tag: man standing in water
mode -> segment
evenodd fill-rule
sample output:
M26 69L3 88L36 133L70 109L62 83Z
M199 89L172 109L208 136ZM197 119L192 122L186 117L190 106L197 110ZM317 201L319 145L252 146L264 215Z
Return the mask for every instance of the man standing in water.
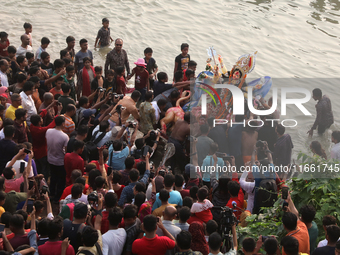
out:
M317 88L313 90L313 99L319 102L315 105L316 109L316 119L312 127L307 133L309 136L313 136L313 132L318 126L318 134L323 134L327 128L328 129L334 122L334 119L331 104L331 102L328 96L324 95L323 97L322 95L322 91L318 88Z
M113 50L108 53L106 57L105 68L105 75L109 69L113 69L114 71L117 67L121 66L125 66L128 75L129 73L130 75L130 70L127 53L126 52L123 48L122 50L123 42L123 40L119 38L115 40L115 46Z

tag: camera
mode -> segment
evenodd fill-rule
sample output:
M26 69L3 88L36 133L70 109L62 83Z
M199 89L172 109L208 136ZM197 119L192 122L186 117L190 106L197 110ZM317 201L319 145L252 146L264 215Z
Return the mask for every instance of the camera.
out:
M131 128L135 128L137 123L138 122L133 121L129 123L128 127Z
M42 185L41 193L44 194L49 193L49 187L45 185L43 187Z
M125 94L121 94L113 93L115 99L119 99L119 100L123 99L124 95Z
M95 191L93 191L93 192L89 194L87 198L89 203L97 203L98 201L98 193Z
M100 86L98 89L99 92L105 92L106 90L106 88L102 88Z
M127 108L121 105L117 105L116 110L118 113L122 113L120 112L124 110Z
M262 149L265 147L265 142L260 140L256 142L256 147Z

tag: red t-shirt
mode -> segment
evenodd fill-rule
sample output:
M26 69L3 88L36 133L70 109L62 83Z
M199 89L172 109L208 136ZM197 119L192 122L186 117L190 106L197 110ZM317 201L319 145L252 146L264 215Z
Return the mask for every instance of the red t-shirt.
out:
M186 76L186 73L187 69L184 69L183 72L183 81L187 81L188 80Z
M8 39L7 40L5 43L6 44L1 44L0 42L0 56L2 56L7 57L8 55L7 47L11 44L10 43Z
M29 241L27 234L27 233L23 235L19 235L15 236L11 239L9 241L12 246L14 250L20 246L23 245L27 244L28 245L30 244Z
M135 72L135 88L138 89L142 89L147 87L147 83L149 78L149 74L147 70L145 69L142 70L144 71L140 71L139 68L136 67L131 71Z
M133 242L132 247L132 252L133 254L150 255L156 255L154 254L160 255L165 254L167 250L172 250L175 246L175 241L174 241L169 238L165 236L160 236L156 235L155 237L151 239L144 237L140 239L137 239Z
M66 173L66 185L68 186L72 184L71 178L71 174L73 170L77 169L80 170L84 175L84 161L81 157L81 156L74 152L70 153L66 153L66 154L64 158L64 166Z
M100 170L98 169L100 169L99 166L99 162L95 160L94 160L89 163L91 164L92 163L96 165L96 169ZM107 172L109 166L106 164L104 164L106 171Z
M54 97L57 93L58 94L63 95L63 94L62 90L58 91L55 90L55 88L52 88L49 92L53 94Z
M183 200L185 197L189 197L190 195L190 190L186 189L181 189L183 190L179 191L182 197Z
M115 91L119 94L124 94L125 97L126 83L124 76L117 76L117 81L116 79L117 86L117 90Z
M73 185L74 184L70 185L65 188L59 201L66 198L67 196L71 194L71 190L73 186ZM86 194L89 187L89 185L87 184L85 184L85 187L83 191L83 194Z
M125 186L126 185L121 185L121 188L118 190L116 191L115 189L115 192L117 196L118 200L119 200L120 197L123 190Z
M39 255L60 255L61 253L61 247L62 241L58 241L54 242L47 241L46 243L38 247L38 251ZM70 245L69 245L66 252L66 255L75 255L74 248Z

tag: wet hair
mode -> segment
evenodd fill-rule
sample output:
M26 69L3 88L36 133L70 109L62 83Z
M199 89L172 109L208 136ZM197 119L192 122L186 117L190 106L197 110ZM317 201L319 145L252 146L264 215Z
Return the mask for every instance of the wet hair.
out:
M228 191L230 192L231 196L235 197L239 195L238 194L240 189L240 184L238 182L234 181L229 181L228 184Z
M218 225L216 221L214 220L209 220L206 224L206 231L208 235L210 235L218 230Z
M133 156L129 156L125 159L125 163L126 169L132 169L135 163L135 158Z
M26 22L25 22L23 26L25 28L23 29L28 29L32 28L32 25L30 23Z
M109 217L108 215L109 224L112 226L117 226L121 223L123 216L123 211L118 207L114 207L109 210ZM113 192L112 194L114 194Z
M61 59L56 59L54 62L54 67L55 69L59 68L63 68L65 66L65 62Z
M183 71L179 70L180 71L176 71L174 75L175 82L179 82L183 77Z
M191 208L193 203L193 201L192 197L186 196L188 197L183 198L183 207L186 207Z
M197 63L195 61L191 60L188 62L188 67L198 66L197 65Z
M275 238L269 237L269 238L265 240L264 245L264 249L268 255L272 255L276 254L277 249L278 247L278 243L276 239Z
M143 225L146 232L152 232L156 230L157 228L157 217L155 215L149 214L150 215L146 215L143 220Z
M290 212L285 212L282 217L282 222L285 227L290 231L295 230L297 226L297 216L294 214Z
M286 236L282 238L281 243L281 244L283 247L284 252L288 255L298 255L299 253L299 243L297 239L295 237L291 236Z
M277 133L281 135L283 135L285 132L285 127L283 125L279 124L276 126Z
M8 53L10 53L15 54L17 51L15 47L10 45L10 47L9 45L7 49Z
M93 247L96 243L97 242L99 237L98 232L97 230L90 226L85 226L82 232L82 237L83 245L86 247Z
M159 193L159 198L161 201L162 202L167 202L169 198L169 193L166 189L162 189Z
M337 224L337 221L335 217L330 215L325 215L323 218L322 222L323 226L335 225Z
M148 101L151 99L152 99L153 95L153 92L151 91L147 91L145 94L145 100Z
M81 46L84 42L85 43L89 42L87 40L83 38L83 39L80 40L79 43ZM84 60L83 62L85 62Z
M95 73L102 72L102 67L100 66L95 66L94 71L95 69Z
M153 52L152 48L148 47L144 50L144 54L153 53Z
M28 59L34 58L34 54L31 52L26 52L26 56L25 54L27 60Z
M47 37L43 37L41 40L41 45L45 44L49 44L50 42L50 41Z
M124 219L130 219L136 217L138 212L137 210L137 206L133 205L129 205L125 207L123 211L124 217Z
M181 50L182 50L185 48L190 46L186 43L182 43L181 46Z
M191 245L192 236L190 232L188 231L183 230L177 235L176 239L176 243L180 249L185 250L190 249Z
M182 222L186 222L191 216L191 212L189 207L185 206L184 206L180 209L179 210L179 218Z
M164 177L164 186L170 188L168 187L172 187L175 182L175 176L172 174L166 174Z
M136 90L132 92L131 97L132 99L136 101L141 97L141 93L137 90Z
M256 243L254 239L249 237L247 238L245 238L242 243L242 245L243 249L247 252L253 252L256 246Z
M18 56L16 59L16 61L20 66L21 62L22 64L26 58L25 56L20 56L22 55Z
M326 227L326 232L329 240L327 240L331 243L336 243L340 236L340 230L339 226L335 225L330 225Z
M340 131L333 131L332 133L332 137L338 142L340 142Z
M49 56L51 55L47 52L42 52L40 56L43 61L45 59Z
M299 212L300 212L303 222L307 223L311 223L314 220L316 212L315 208L311 205L305 205L301 207Z
M139 171L136 169L131 169L129 172L129 177L133 183L134 182L137 181L139 177Z
M316 88L312 91L313 95L313 96L321 98L319 97L322 97L322 93L321 89L317 88Z
M118 199L116 194L112 192L108 192L104 197L105 204L106 208L114 208L116 206L117 202Z
M72 36L68 36L66 39L66 43L69 43L75 41L75 38Z
M208 243L211 250L216 251L214 250L219 250L220 246L221 248L222 238L219 233L215 232L213 233L209 236L209 238Z

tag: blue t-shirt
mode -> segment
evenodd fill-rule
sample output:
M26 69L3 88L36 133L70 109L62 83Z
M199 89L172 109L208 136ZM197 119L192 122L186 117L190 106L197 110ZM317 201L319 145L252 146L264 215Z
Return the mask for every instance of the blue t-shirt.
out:
M173 190L169 193L170 196L168 200L168 203L171 204L176 204L180 206L184 205L183 204L182 197L180 193L180 192ZM162 204L161 200L159 198L159 193L157 193L156 196L156 201L154 202L152 210L154 210L160 207Z
M201 169L202 174L203 172L202 180L206 182L210 182L210 167L214 166L214 161L212 155L207 155L203 162ZM216 168L219 167L222 169L225 164L222 158L217 157L217 163ZM215 169L216 179L218 180L220 174L223 173L222 171Z
M114 171L115 170L123 170L126 168L125 165L125 159L128 157L129 153L129 147L127 146L121 151L116 152L114 151L113 150L113 145L111 145L108 152L109 154L109 158L108 165L112 167Z
M154 97L156 97L165 91L169 89L173 88L172 85L173 84L166 84L162 82L158 81L155 81L153 87L154 93Z
M92 52L89 50L87 50L87 52L78 51L75 56L75 62L73 63L78 64L78 72L84 67L83 60L85 57L89 57L92 61L93 57Z

